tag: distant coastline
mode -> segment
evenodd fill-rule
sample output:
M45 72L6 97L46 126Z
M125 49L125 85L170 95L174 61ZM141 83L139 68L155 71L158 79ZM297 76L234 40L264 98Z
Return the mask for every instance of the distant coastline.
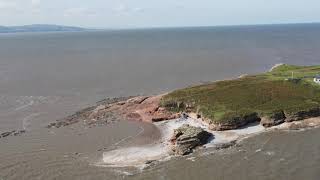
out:
M16 26L8 26L0 25L0 34L5 33L26 33L47 32L70 32L93 31L128 31L151 30L163 30L182 29L186 30L199 29L212 29L210 28L219 29L227 29L232 28L241 29L251 27L258 28L262 28L283 27L289 26L298 28L304 26L315 26L320 27L320 22L311 22L307 23L290 23L268 24L245 24L225 25L203 26L172 26L156 27L158 26L152 27L119 27L109 28L111 27L105 28L85 28L77 26L68 26L52 24L36 24Z
M78 32L92 30L94 29L88 29L79 27L67 26L56 25L42 24L36 24L32 25L16 26L0 26L0 34L5 33L26 33L45 32Z

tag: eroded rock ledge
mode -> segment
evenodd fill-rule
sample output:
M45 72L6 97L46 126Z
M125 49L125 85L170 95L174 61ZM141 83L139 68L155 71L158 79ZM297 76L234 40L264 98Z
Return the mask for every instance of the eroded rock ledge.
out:
M308 110L303 110L292 113L286 112L282 110L276 111L273 112L268 115L260 115L257 113L253 113L243 116L236 116L230 119L229 121L220 123L215 123L209 119L207 119L203 118L205 122L209 124L209 128L212 130L217 131L222 131L236 129L240 128L254 122L260 122L261 125L267 128L279 125L286 122L301 121L307 119L320 117L320 108L312 108ZM194 118L198 117L202 116L197 114Z
M111 106L109 110L115 112L122 117L128 120L140 121L147 122L154 122L166 120L175 119L180 117L180 114L167 111L165 108L160 107L160 101L163 95L158 95L156 96L142 96L133 98L123 102L120 102L116 104Z
M96 103L96 105L83 109L71 115L51 123L46 127L49 128L58 128L71 125L79 122L83 122L87 125L107 124L109 122L117 120L117 118L113 112L109 111L108 112L108 108L112 106L112 104L115 104L119 102L125 101L133 97L120 97L118 98L108 98L100 101Z
M108 99L98 102L97 105L84 109L74 114L62 119L56 121L52 123L47 126L49 128L58 128L74 124L82 121L85 125L92 125L107 124L110 122L123 119L135 121L151 122L155 122L173 119L179 118L181 113L175 113L167 111L165 108L160 107L160 101L162 94L157 96L142 96L123 98Z

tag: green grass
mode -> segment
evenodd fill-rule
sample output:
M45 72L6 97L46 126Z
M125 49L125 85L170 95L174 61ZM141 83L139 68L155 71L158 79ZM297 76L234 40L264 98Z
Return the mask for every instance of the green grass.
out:
M271 113L277 111L282 110L288 113L294 113L298 111L312 109L310 108L320 107L320 86L313 82L313 76L320 73L320 66L302 66L282 65L270 72L245 77L239 79L217 82L209 84L191 87L174 91L163 97L161 101L161 105L171 111L190 111L198 113L209 119L214 123L225 122L229 121L234 117L241 117L253 113L257 113L261 116L266 116ZM287 79L292 77L292 71L295 78L302 79L299 81L292 81Z

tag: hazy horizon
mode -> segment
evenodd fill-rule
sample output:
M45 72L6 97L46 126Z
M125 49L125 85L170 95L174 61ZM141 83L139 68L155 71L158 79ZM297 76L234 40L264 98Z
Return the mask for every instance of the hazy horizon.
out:
M218 27L237 27L256 26L276 26L295 25L309 25L320 24L320 20L319 22L306 22L286 23L274 23L266 24L268 23L254 24L239 24L219 25L213 25L193 26L156 26L136 27L123 27L125 28L117 27L112 28L110 27L93 27L76 25L64 24L42 24L40 23L28 24L10 25L0 24L0 27L16 27L27 26L46 25L51 26L51 25L55 26L59 26L74 27L87 29L100 30L117 30L146 29L158 29L183 28L208 28L213 27L211 28Z
M217 0L202 0L198 1L184 0L177 2L166 0L160 2L143 0L138 1L124 0L117 1L113 0L100 0L84 1L70 0L66 1L60 0L53 1L45 0L0 0L0 25L12 26L30 24L55 24L73 26L78 26L92 28L99 28L118 29L170 27L189 27L239 25L272 24L305 23L314 22L318 22L320 17L320 12L318 9L320 2L315 0L297 1L299 0L285 0L281 1L271 0L247 0L239 1L229 0L225 1Z

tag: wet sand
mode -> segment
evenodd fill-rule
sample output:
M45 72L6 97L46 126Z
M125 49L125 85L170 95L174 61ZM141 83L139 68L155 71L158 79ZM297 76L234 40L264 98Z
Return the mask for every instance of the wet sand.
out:
M44 128L43 130L29 132L22 136L16 137L12 137L5 139L1 139L0 144L0 168L1 170L0 177L7 179L32 179L86 179L106 178L116 174L112 170L95 166L95 164L101 161L103 152L104 151L115 149L124 146L131 146L131 143L140 144L156 142L159 136L157 130L151 124L121 121L106 126L91 128L84 127L79 124L59 129L52 129L48 130ZM145 131L141 132L142 128Z

